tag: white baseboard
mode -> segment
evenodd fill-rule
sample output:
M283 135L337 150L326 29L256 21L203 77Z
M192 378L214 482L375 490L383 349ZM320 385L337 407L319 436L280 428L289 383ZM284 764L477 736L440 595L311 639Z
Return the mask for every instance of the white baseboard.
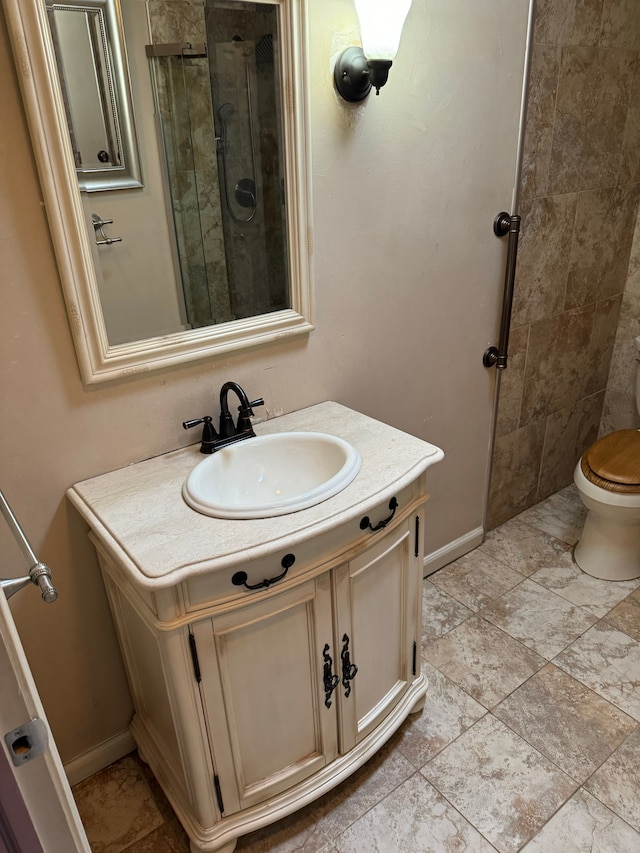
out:
M102 742L88 751L76 757L63 766L69 782L72 786L85 779L123 757L136 749L136 744L128 729Z
M482 544L484 537L484 529L480 527L467 533L428 555L424 556L423 567L423 576L426 577L451 562L467 553Z

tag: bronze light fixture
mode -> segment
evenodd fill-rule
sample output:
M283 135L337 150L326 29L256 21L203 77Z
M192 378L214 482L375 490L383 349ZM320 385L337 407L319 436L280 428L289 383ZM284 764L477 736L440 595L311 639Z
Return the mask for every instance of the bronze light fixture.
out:
M354 0L359 19L362 47L349 47L339 56L334 69L334 80L337 90L344 99L351 102L358 102L367 97L372 88L376 88L376 95L387 81L390 67L397 53L404 22L411 5L411 0Z

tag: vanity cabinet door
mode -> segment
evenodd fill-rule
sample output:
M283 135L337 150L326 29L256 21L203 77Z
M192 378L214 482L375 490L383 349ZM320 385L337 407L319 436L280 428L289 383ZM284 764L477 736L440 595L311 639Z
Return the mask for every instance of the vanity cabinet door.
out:
M334 576L336 608L336 642L341 684L339 688L340 750L344 755L382 722L407 691L416 677L419 659L418 651L421 607L421 514L415 514L379 539L360 555L336 570Z
M201 671L201 693L210 733L214 764L217 770L225 814L260 803L300 782L321 769L337 756L337 731L335 693L326 707L323 685L325 659L322 654L326 645L334 661L339 658L333 647L330 580L326 574L279 594L260 595L255 602L246 599L241 606L192 625Z

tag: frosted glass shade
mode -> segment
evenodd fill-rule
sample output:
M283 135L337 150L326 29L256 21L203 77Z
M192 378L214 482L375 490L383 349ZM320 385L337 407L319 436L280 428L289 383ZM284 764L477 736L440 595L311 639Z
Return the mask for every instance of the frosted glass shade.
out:
M395 58L398 50L403 25L411 5L411 0L354 0L359 19L363 52L368 59L383 59L391 61Z

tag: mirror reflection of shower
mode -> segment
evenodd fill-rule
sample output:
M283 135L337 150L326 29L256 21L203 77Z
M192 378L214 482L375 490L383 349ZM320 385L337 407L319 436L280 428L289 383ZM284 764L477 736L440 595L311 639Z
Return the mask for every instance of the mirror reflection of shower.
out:
M279 61L279 8L276 4L204 0L204 4L174 4L180 14L161 24L152 13L165 5L163 0L149 0L150 25L153 44L147 48L154 85L159 129L170 190L169 207L176 231L175 252L182 280L188 323L193 327L259 315L290 308L289 268L286 248L287 230L282 128L282 94Z
M242 219L234 211L229 195L229 179L227 159L227 153L229 146L229 132L228 123L236 112L233 104L226 102L219 108L218 112L221 128L221 135L216 137L216 150L221 155L222 165L221 175L228 212L236 223L241 224L250 222L255 215L257 208L255 173L255 150L249 74L247 68L247 91L249 126L249 131L251 142L251 154L253 173L253 177L241 177L236 184L234 193L235 201L240 207L250 209L249 215Z
M283 174L280 69L278 59L278 7L259 3L238 3L231 9L227 0L205 0L207 32L210 61L222 223L231 302L236 316L248 316L252 306L266 298L274 310L287 307L288 293L282 286L288 283L288 265L285 246L287 230ZM244 286L246 281L252 281L251 289Z

